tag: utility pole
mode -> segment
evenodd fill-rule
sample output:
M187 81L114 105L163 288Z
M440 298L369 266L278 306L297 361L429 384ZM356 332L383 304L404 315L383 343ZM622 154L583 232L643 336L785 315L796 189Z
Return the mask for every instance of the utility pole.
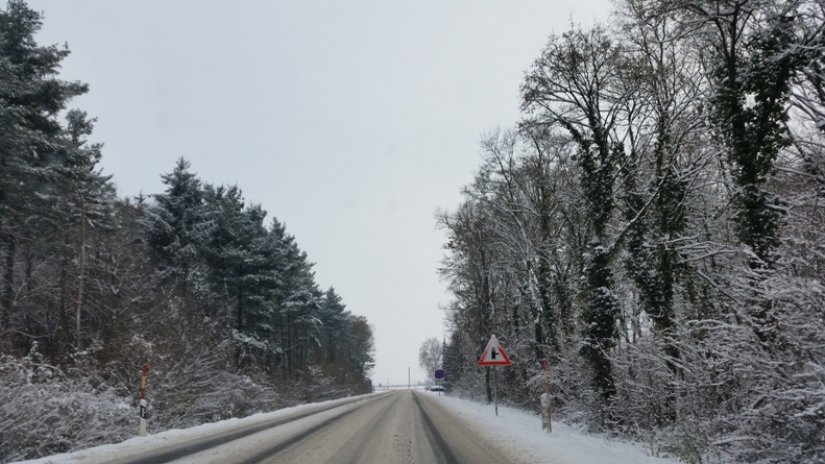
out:
M408 389L411 389L411 369L412 368L408 367Z

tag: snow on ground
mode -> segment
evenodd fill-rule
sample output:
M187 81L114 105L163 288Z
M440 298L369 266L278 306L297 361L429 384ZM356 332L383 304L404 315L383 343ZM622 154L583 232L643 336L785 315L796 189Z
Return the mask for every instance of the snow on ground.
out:
M253 426L268 421L329 406L375 395L384 392L377 392L371 394L300 405L268 413L262 413L254 414L244 418L235 418L184 429L174 429L142 437L135 437L116 444L110 444L34 460L18 462L18 464L79 464L104 463L116 459L122 459L127 457L140 456L148 450L155 452L195 439L230 431L239 427ZM151 433L151 419L148 426ZM137 416L135 429L137 430Z
M647 448L642 444L608 440L600 436L587 434L558 422L553 422L553 433L547 433L541 430L541 418L535 414L512 408L499 406L499 417L495 416L493 406L469 400L427 392L476 431L480 437L509 454L520 457L519 461L540 464L681 464L678 460L650 456ZM306 404L269 413L257 414L241 419L232 419L181 430L171 430L144 437L135 437L120 443L92 448L25 462L27 464L79 464L102 463L118 458L138 456L149 450L156 452L196 438L228 431L238 427L252 426L273 419L349 401L355 397L317 403Z
M474 401L448 396L442 394L438 400L477 431L480 436L509 454L520 456L522 461L538 464L684 464L674 458L666 458L652 457L644 444L609 440L601 436L586 434L562 423L552 422L552 434L541 430L541 416L529 412L499 405L499 416L495 415L493 406Z

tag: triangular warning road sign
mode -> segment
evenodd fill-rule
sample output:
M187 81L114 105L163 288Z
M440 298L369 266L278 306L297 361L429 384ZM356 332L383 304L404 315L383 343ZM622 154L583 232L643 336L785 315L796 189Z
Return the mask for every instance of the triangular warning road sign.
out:
M478 365L481 366L508 366L512 364L507 354L494 335L492 335L486 346L486 347L479 360Z

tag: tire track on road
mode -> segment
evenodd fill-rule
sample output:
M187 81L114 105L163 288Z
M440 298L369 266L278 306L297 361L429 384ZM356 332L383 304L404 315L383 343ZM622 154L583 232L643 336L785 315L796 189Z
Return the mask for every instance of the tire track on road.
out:
M377 403L387 401L388 405L380 407L380 413L376 416L383 416L390 410L397 400L396 398L382 396L378 398L373 402L369 402L350 409L344 413L311 427L288 439L273 446L268 447L249 458L238 463L239 464L250 464L266 462L280 462L279 455L290 450L293 446L310 443L316 443L323 442L323 440L312 440L312 437L317 434L321 434L340 425L340 422L344 419L352 417L357 413L367 414L364 410L373 406L377 408ZM334 463L341 462L337 453ZM293 462L287 458L286 458L288 462ZM359 419L352 418L355 421ZM290 453L294 454L294 450Z
M454 464L460 464L460 462L456 457L447 442L442 436L430 417L426 412L417 395L413 394L413 399L425 424L425 432L430 442L432 449L436 454L439 463Z
M394 400L380 411L377 415L379 419L363 427L341 448L341 453L336 456L335 463L348 464L363 462L362 459L367 452L375 449L376 441L383 437L381 431L386 431L387 426L397 412L397 410L401 403L401 396L396 396Z
M234 432L197 440L181 446L177 446L171 449L146 456L134 457L116 461L119 464L163 464L237 440L254 434L320 413L363 401L367 401L374 398L359 398L351 401L347 401L324 407L315 408L309 411L270 421ZM356 408L344 413L355 410Z
M261 452L246 460L237 464L257 464L273 457L285 450L311 436L325 429L335 426L341 420L345 418L357 410L356 408L347 411L329 420L308 429L275 446Z

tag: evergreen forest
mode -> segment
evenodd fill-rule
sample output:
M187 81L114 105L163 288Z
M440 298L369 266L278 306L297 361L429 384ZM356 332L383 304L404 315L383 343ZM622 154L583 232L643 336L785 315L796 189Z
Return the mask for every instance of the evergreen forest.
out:
M148 391L150 432L184 427L291 405L372 391L368 375L373 363L373 336L368 320L349 311L335 290L318 288L310 260L283 224L243 196L239 186L214 185L200 179L185 158L170 164L162 178L165 191L136 198L118 198L112 177L101 171L102 145L89 141L96 119L71 105L72 99L89 91L87 84L61 80L58 70L70 51L66 46L40 45L34 39L42 24L42 16L20 0L10 0L0 12L0 461L7 462L122 440L136 434L138 389L143 363L149 363Z

